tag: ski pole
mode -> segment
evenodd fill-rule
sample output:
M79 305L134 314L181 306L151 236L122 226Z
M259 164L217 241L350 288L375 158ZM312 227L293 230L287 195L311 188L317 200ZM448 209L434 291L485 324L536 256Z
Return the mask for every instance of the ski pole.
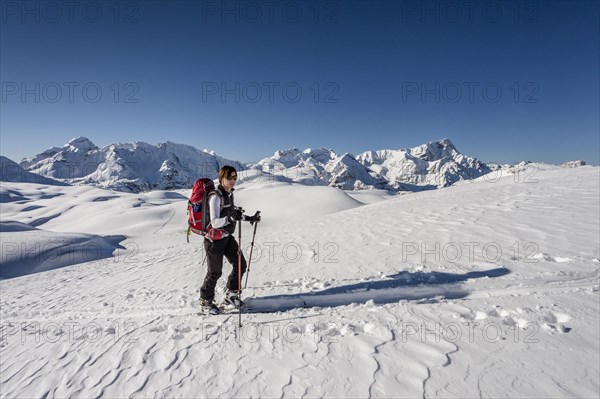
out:
M242 234L241 236L242 224L240 219L238 222L238 229L239 227L238 234L238 297L241 303L241 294L242 290L241 283L241 265L242 255L241 244L242 244L241 240ZM242 325L241 319L242 311L242 307L240 303L239 310L239 326L241 329Z
M255 222L251 244L250 243L251 246L248 263L247 273L245 282L244 286L244 290L247 286L248 278L249 276L251 263L253 251L258 222ZM260 215L260 211L257 211L256 214Z
M203 244L203 248L205 253L202 263L201 267L202 266L203 267L207 259L208 253L209 252L211 248L213 243L211 242L209 245L208 251L204 245ZM203 239L206 240L206 238Z
M205 255L202 262L201 266L204 267L204 265L206 261L208 253L208 252L205 251Z

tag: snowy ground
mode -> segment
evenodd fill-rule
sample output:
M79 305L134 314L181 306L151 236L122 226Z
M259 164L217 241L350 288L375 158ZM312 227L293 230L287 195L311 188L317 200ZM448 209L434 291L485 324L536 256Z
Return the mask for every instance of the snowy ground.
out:
M254 310L273 312L245 314L240 329L237 314L226 314L209 318L197 316L197 298L205 270L200 239L195 235L188 244L184 232L186 191L125 194L88 187L58 187L21 183L1 183L2 261L0 288L0 397L30 397L598 397L600 366L599 272L600 262L600 168L589 166L571 169L542 165L522 174L479 179L444 189L399 196L384 200L384 191L349 195L340 190L267 181L241 182L235 200L249 212L263 211L245 297ZM242 245L249 243L251 226L244 224Z

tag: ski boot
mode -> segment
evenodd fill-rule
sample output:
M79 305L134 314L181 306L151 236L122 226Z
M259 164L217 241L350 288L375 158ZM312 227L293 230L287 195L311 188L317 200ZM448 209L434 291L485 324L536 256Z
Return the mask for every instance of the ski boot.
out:
M201 312L207 315L217 315L222 313L222 311L212 300L200 299L200 306Z
M239 292L240 291L231 290L227 290L223 303L226 305L232 306L236 308L239 308L244 306L244 302L240 299Z

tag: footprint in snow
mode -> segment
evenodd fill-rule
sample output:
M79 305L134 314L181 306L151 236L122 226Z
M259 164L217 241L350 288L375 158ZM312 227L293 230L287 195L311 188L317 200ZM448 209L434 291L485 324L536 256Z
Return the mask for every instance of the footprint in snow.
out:
M167 326L162 325L164 326L159 326L149 329L150 332L155 332L160 333L168 330Z
M551 312L543 318L545 322L552 323L565 323L567 322L572 318L568 315L563 313L555 312Z

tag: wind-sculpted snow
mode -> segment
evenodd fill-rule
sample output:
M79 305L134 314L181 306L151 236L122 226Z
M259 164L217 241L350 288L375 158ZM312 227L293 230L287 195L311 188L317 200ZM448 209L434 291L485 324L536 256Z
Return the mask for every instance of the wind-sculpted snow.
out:
M125 236L109 236L105 237L89 234L74 234L43 231L26 224L15 222L4 222L0 223L0 233L2 237L2 254L0 262L0 279L13 278L46 271L80 263L84 263L100 259L112 257L117 249L125 249L118 244L125 239Z
M236 203L251 213L260 208L263 220L258 226L248 284L242 294L251 308L239 327L237 312L207 318L198 314L199 288L206 271L201 239L194 235L188 244L184 233L187 190L133 194L88 187L63 187L16 183L2 184L0 194L11 201L2 203L2 245L6 234L125 235L113 255L43 272L0 281L0 398L58 397L597 397L600 371L599 288L600 167L585 166L570 169L538 164L533 170L504 171L470 181L460 181L446 189L388 196L384 201L329 187L310 186L274 179L242 178L236 193ZM241 242L247 257L253 228L244 223ZM217 301L223 298L224 280L231 267L227 264L217 290ZM358 202L368 197L367 206Z

